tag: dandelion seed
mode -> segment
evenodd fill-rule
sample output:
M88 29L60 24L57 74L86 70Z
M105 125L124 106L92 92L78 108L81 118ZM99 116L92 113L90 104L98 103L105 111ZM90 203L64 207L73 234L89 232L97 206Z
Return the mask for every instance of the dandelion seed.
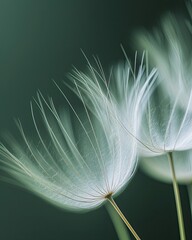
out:
M192 98L191 71L192 63L191 59L192 53L191 49L192 31L191 16L188 20L176 17L169 13L163 20L161 25L161 30L156 30L152 36L146 33L139 34L138 37L140 44L148 51L152 61L157 67L159 71L159 78L161 79L161 83L159 87L159 96L154 97L149 103L142 134L142 141L148 142L147 143L148 148L142 148L141 153L142 156L159 156L167 153L172 172L173 184L177 208L181 239L185 239L185 237L180 199L174 164L178 164L174 158L181 154L173 152L178 151L190 150L192 147ZM192 16L192 7L191 2L188 5L189 14ZM181 165L185 166L186 164L184 160L180 159ZM154 161L151 167L158 162Z
M192 148L192 133L191 135L192 127L192 112L190 111L192 104L191 96L189 97L188 104L186 109L181 108L179 104L177 104L179 95L174 102L168 95L159 88L151 98L149 99L147 108L144 116L141 123L140 142L145 144L140 144L140 157L154 157L163 155L167 155L171 170L176 204L178 217L180 234L181 240L185 240L185 233L182 210L181 206L180 195L175 171L173 153L176 151L181 151L188 150Z
M38 92L36 103L36 109L31 103L31 111L37 139L32 141L26 136L20 122L17 123L24 143L19 143L16 139L10 138L8 143L0 146L1 162L1 166L15 181L19 185L29 190L53 204L65 209L76 211L87 211L97 207L108 201L109 201L132 232L136 239L140 239L128 222L115 203L112 197L116 196L126 187L133 175L136 167L137 161L136 141L127 135L119 125L106 113L105 118L100 123L87 108L82 98L84 108L80 113L72 106L58 86L59 90L71 108L71 112L57 111L52 99L46 101L42 94ZM37 112L41 115L41 121L39 120Z
M70 113L66 111L59 113L56 109L52 100L46 102L42 95L38 94L37 105L40 112L46 133L46 137L42 134L42 130L38 125L34 112L34 108L31 104L31 110L35 128L38 138L38 142L32 144L26 136L20 123L18 121L18 126L25 144L18 143L14 138L7 147L1 145L1 154L5 158L2 162L6 171L20 183L28 189L57 205L61 207L77 210L90 209L101 205L106 199L107 195L116 195L123 189L132 176L134 172L136 164L136 145L134 141L126 136L123 131L106 116L105 122L100 123L86 111L86 116L79 116L73 107L73 113L76 119L72 118ZM124 142L128 144L121 144ZM110 126L113 126L112 130Z
M160 82L158 89L153 96L149 99L146 113L143 121L142 134L142 141L146 143L148 149L145 148L146 152L142 151L141 155L149 155L153 156L157 155L161 155L167 152L180 151L188 150L192 148L192 136L191 132L192 128L192 111L192 83L191 79L192 59L191 41L192 39L192 24L191 17L185 18L179 17L169 13L162 19L160 27L155 29L152 34L145 32L138 33L136 36L140 46L145 48L149 54L149 58L153 64L158 68L158 75ZM192 16L192 4L191 1L187 4L189 15Z

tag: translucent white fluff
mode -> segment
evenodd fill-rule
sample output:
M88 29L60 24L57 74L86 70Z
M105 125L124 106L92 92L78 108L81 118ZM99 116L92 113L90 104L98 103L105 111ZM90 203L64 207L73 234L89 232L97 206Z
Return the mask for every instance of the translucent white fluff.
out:
M192 5L191 1L188 5L189 14L188 19L172 15L173 14L167 14L163 19L160 27L155 29L152 34L145 32L138 34L137 38L139 42L140 46L149 52L149 57L151 61L152 65L157 67L159 72L159 76L161 80L161 86L166 93L174 100L179 95L178 103L181 107L185 107L188 103L192 90L192 49L191 45L192 39L192 22L191 18L192 14Z
M148 105L144 115L142 119L141 127L140 140L143 144L141 146L141 152L140 152L142 156L150 156L161 155L168 152L179 151L187 150L192 148L192 114L191 110L192 106L192 95L189 99L186 108L181 108L178 102L180 95L179 94L173 102L168 95L159 88L154 93L148 101Z
M192 148L192 65L192 50L191 46L192 36L192 30L191 19L187 22L185 18L174 17L174 15L168 14L162 20L161 28L155 30L151 35L147 33L142 33L137 36L141 46L145 48L149 53L149 55L152 65L158 68L160 82L158 91L156 91L154 95L149 101L148 106L142 125L142 131L141 141L146 145L142 147L141 155L158 155L172 151L182 151ZM192 14L192 6L191 3L188 5L189 13Z
M57 111L52 100L46 101L41 94L38 94L38 98L35 109L32 105L31 109L35 130L33 134L37 138L32 140L26 136L20 123L18 125L22 138L22 144L16 139L10 138L8 144L0 146L1 161L3 169L16 180L17 184L24 187L50 202L65 209L78 210L87 210L98 206L104 202L107 196L118 194L128 183L134 172L137 160L136 153L136 143L133 138L128 137L121 127L105 112L105 116L100 123L84 106L79 115L70 104L71 112L67 111Z
M140 161L140 165L143 171L145 172L150 176L158 180L168 183L172 183L172 175L168 160L166 155L160 155L162 156L158 156L151 158L144 158ZM181 184L191 184L192 182L192 150L187 150L189 151L177 152L173 152L174 165L176 174L177 181Z
M124 63L119 64L111 69L110 74L107 76L104 72L99 61L96 60L96 68L90 65L89 66L89 70L87 74L75 70L71 78L77 88L76 93L80 98L84 97L85 102L88 107L98 119L102 123L107 116L117 122L118 125L122 127L122 131L126 132L128 137L132 136L132 139L138 140L137 136L139 132L143 111L145 108L148 99L154 89L157 76L157 72L155 68L150 73L144 64L144 54L140 64L135 59L135 65L133 69L128 60Z

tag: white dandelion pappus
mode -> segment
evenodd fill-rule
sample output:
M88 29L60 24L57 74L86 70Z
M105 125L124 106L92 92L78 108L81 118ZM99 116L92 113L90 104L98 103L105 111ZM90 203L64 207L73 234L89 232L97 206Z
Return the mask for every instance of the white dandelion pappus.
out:
M138 36L141 46L148 50L152 60L159 70L159 77L161 81L159 92L161 93L150 101L142 129L142 141L145 141L148 148L142 148L141 156L149 156L153 157L159 155L159 156L151 160L147 159L152 163L148 168L148 173L153 166L159 167L157 174L161 176L161 166L162 164L165 169L164 160L160 164L154 159L165 159L164 156L159 157L167 153L170 166L177 210L180 234L180 239L186 240L181 204L179 190L177 183L177 172L178 161L183 168L186 168L187 161L183 159L178 160L178 156L186 156L176 151L184 151L192 149L192 83L191 79L192 55L191 47L192 33L191 17L187 23L186 19L176 18L174 15L170 14L163 19L161 31L157 30L155 31L154 36L146 34L141 34ZM191 2L188 6L190 16L192 13L192 7ZM167 178L166 172L163 178Z
M109 117L115 121L122 127L123 131L127 133L127 137L131 137L138 141L138 137L143 111L146 106L147 100L153 91L156 85L157 73L156 69L153 69L149 74L147 67L144 63L144 53L140 65L137 61L137 55L136 53L134 68L132 68L128 58L125 63L121 63L112 68L108 77L107 78L98 59L95 59L96 63L96 69L88 62L88 73L86 74L77 70L70 76L71 82L72 80L79 90L74 92L79 96L84 96L85 102L88 107L99 120L101 122L105 121L106 116L110 115Z
M192 101L190 96L188 104L186 108L181 108L178 101L180 94L176 97L175 101L168 96L160 87L158 96L158 91L153 92L156 93L150 97L146 111L141 123L140 141L145 144L140 144L140 157L155 157L163 155L167 155L167 159L172 175L172 180L176 204L179 227L180 236L181 240L186 240L185 231L182 211L179 190L177 182L177 176L175 170L175 165L174 152L188 150L192 148L192 113L190 110L192 106ZM180 161L184 161L181 158Z
M187 105L192 93L192 50L191 46L192 36L192 4L191 1L188 5L188 11L190 16L186 19L183 17L179 17L174 15L170 13L165 16L164 17L161 22L161 26L153 31L153 34L150 34L145 31L137 34L137 40L140 46L148 51L151 63L157 67L159 72L159 76L161 79L161 86L166 93L174 100L179 94L178 104L182 107L186 108Z
M192 111L190 111L192 104L192 97L189 98L188 104L185 108L181 108L178 101L180 94L175 98L175 101L160 88L151 97L148 102L148 106L144 116L142 120L141 127L140 141L144 143L140 147L140 156L145 158L146 157L152 157L153 164L156 164L154 157L167 155L167 162L169 162L169 168L171 172L172 176L172 180L175 197L179 225L180 239L185 240L186 239L185 235L185 231L182 211L179 190L177 181L177 177L175 167L175 159L174 159L176 151L184 151L188 150L192 148ZM184 159L180 159L181 164L185 165Z
M192 106L192 96L190 96L188 103L185 109L180 107L178 101L180 94L176 97L175 101L168 96L160 87L152 95L148 101L148 106L143 117L141 126L140 141L146 144L141 146L140 151L140 156L153 156L166 154L170 152L187 150L192 148L192 114L191 110Z
M137 160L136 153L136 144L134 140L128 137L114 121L106 115L102 122L99 123L97 119L91 115L88 110L84 107L84 114L78 114L69 102L68 102L72 110L71 113L67 111L58 112L52 100L46 101L40 92L35 103L41 116L41 127L38 122L37 116L34 112L34 107L31 105L32 116L38 140L32 142L26 137L23 129L20 123L17 123L24 142L20 143L12 138L8 144L0 146L0 153L3 160L0 162L3 164L2 168L20 185L52 203L62 208L78 211L83 210L89 210L98 206L105 202L106 198L112 195L116 195L122 191L128 183L134 172Z

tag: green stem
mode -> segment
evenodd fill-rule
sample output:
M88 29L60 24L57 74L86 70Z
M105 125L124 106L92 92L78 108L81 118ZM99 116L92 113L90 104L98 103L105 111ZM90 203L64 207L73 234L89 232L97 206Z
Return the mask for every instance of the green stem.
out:
M131 240L131 239L128 233L127 228L126 228L124 223L123 222L120 217L112 206L111 204L107 203L106 206L106 208L108 212L113 223L115 229L118 236L119 240Z
M187 185L187 188L189 200L190 205L191 217L192 219L192 184L191 183Z
M175 170L174 165L173 157L172 152L169 152L168 155L168 157L170 165L172 176L173 183L173 187L175 198L177 212L178 220L179 227L180 237L181 240L185 240L186 239L185 235L185 231L183 217L182 209L181 204L179 189L177 182Z
M112 196L108 196L107 198L110 203L116 211L125 224L133 235L134 236L136 240L141 240L131 225L126 218L117 205L113 199Z

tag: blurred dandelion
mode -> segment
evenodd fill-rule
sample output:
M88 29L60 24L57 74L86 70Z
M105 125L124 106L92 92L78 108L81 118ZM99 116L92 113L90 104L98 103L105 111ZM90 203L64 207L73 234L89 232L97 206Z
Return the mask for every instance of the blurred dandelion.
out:
M99 206L108 201L109 201L130 230L136 239L140 239L112 198L118 195L126 187L133 175L137 164L137 143L134 138L127 136L127 134L111 116L106 108L102 115L104 116L100 122L86 107L82 96L80 95L84 107L80 113L73 107L57 84L59 90L70 106L71 111L58 111L56 108L52 99L46 100L41 93L37 93L36 107L31 102L31 112L38 141L32 141L26 136L20 122L17 123L19 129L21 134L23 143L20 143L12 137L9 138L7 143L1 145L0 150L2 167L14 180L10 180L18 185L27 189L55 205L65 209L76 211L90 210ZM137 129L135 115L131 118L133 128ZM40 114L41 121L37 118ZM133 107L130 111L134 110Z
M179 18L169 13L162 21L161 29L155 30L152 35L145 32L138 34L137 38L139 42L140 46L144 47L149 53L152 62L157 66L159 73L159 77L161 81L158 91L159 93L148 102L148 109L142 126L142 141L144 141L148 148L142 148L141 155L145 157L152 156L157 156L158 161L154 160L153 164L151 159L148 164L144 161L144 168L149 170L153 168L154 170L160 178L169 179L167 174L169 171L165 169L165 164L164 157L159 156L167 153L172 171L172 175L179 222L181 239L185 239L182 211L181 209L179 191L176 177L178 177L180 182L184 169L185 169L186 179L191 168L188 169L190 161L183 159L178 160L179 157L186 157L189 153L175 153L175 151L182 151L192 149L192 110L192 87L191 76L192 62L191 58L192 54L191 48L192 32L191 15L192 17L192 4L188 2L189 19ZM161 175L163 166L164 174Z
M149 52L149 58L151 61L151 63L157 67L159 72L159 76L161 80L161 86L166 93L167 93L174 101L179 94L181 96L177 100L179 105L185 108L188 104L188 100L191 94L192 88L191 73L192 75L192 51L191 47L192 35L192 2L190 1L187 5L188 10L189 14L188 18L183 17L174 15L170 13L165 16L162 20L159 28L154 30L152 34L150 34L146 31L140 32L136 35L136 39L140 46L145 49Z
M172 101L167 94L161 90L163 89L158 89L148 102L148 105L141 124L141 130L139 139L142 144L140 144L140 156L146 158L152 157L153 158L160 158L159 156L167 155L167 156L172 174L173 185L177 209L180 232L180 237L184 240L185 236L183 218L179 190L175 170L174 152L183 151L188 150L192 148L192 137L191 133L192 129L192 112L190 111L192 102L190 97L187 108L185 109L181 108L177 102L178 97L175 101ZM185 165L184 160L180 159L181 164Z

